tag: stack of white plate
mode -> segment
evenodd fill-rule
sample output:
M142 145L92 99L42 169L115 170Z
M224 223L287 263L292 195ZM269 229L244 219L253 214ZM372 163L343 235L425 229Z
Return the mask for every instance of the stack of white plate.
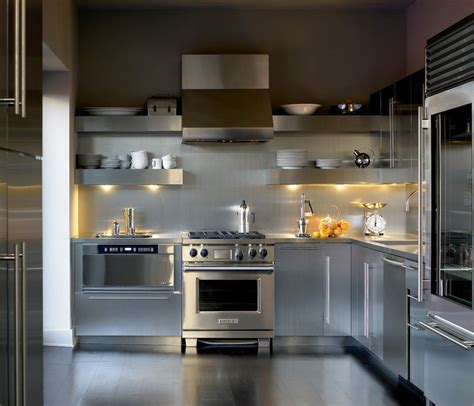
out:
M324 169L333 169L341 167L342 163L343 162L339 159L318 159L315 161L315 165L317 168Z
M83 109L88 115L99 116L133 116L138 114L143 108L137 107L86 107Z
M79 167L87 169L94 169L99 167L101 162L102 156L103 155L97 154L78 154L77 157L77 162Z
M289 169L307 167L308 165L307 150L303 149L289 149L285 150L277 150L277 166L285 169Z
M103 158L100 163L100 167L103 169L112 169L119 168L120 166L121 160L116 158Z

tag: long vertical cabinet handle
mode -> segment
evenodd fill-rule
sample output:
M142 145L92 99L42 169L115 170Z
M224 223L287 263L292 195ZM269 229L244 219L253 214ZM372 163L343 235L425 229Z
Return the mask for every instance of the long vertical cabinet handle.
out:
M418 185L418 237L418 256L417 260L418 264L418 272L417 301L421 303L424 299L423 285L424 277L424 257L423 253L424 243L424 232L423 215L424 191L423 189L424 181L424 130L427 126L427 122L425 120L425 108L419 105L418 110Z
M394 135L394 98L390 98L389 101L389 166L390 168L394 168L394 151L393 147L394 141L393 143Z
M15 297L15 375L15 394L16 406L23 406L23 325L23 279L22 264L20 261L20 248L18 244L15 244L14 249L14 275Z
M14 110L16 115L20 115L20 97L21 57L21 49L20 45L21 29L20 24L21 6L20 2L23 0L15 0L14 3Z
M21 79L21 90L20 95L21 113L21 117L26 118L26 44L26 0L19 0L21 5L20 10L21 10L20 14L21 20L20 24L21 26Z
M370 281L369 276L370 265L368 263L364 263L364 336L369 339L369 304L370 296L369 285Z
M330 288L331 284L330 277L331 272L330 269L330 257L326 256L326 286L326 305L325 318L326 324L330 324Z
M27 403L26 389L27 385L27 381L26 377L27 371L26 365L27 355L27 340L28 336L27 323L27 272L26 263L27 259L26 250L26 243L22 241L21 248L21 264L22 286L22 352L22 356L21 360L22 366L22 394L23 404L26 405Z

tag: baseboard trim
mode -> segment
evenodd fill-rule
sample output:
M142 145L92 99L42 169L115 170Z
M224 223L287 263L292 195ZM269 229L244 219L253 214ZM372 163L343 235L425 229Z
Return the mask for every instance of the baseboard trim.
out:
M43 346L67 347L74 348L74 338L72 329L68 329L64 330L43 330Z

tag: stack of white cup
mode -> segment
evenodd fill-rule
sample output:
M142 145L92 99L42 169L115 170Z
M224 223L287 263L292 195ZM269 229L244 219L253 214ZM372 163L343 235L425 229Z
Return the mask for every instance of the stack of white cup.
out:
M148 151L143 150L139 151L131 152L132 160L132 164L131 168L134 169L146 169L148 166L148 156L147 152Z
M171 169L176 168L176 157L173 155L169 154L162 157L162 165L164 169Z

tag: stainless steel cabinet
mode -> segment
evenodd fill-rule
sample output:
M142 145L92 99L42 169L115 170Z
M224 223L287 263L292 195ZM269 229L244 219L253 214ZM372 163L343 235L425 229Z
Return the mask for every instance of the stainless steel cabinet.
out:
M275 251L275 336L322 336L324 332L323 322L324 304L323 290L324 276L324 257L323 244L302 243L302 244L277 245Z
M158 293L152 294L109 294L108 295L75 293L75 331L78 336L160 336L171 337L181 336L181 296L170 293Z
M325 273L324 277L324 336L351 336L351 245L347 244L329 243L324 245L324 269Z
M425 332L425 351L426 355L425 360L426 364L425 375L425 396L437 406L470 406L474 405L474 387L473 382L474 360L474 351L465 349L446 338L433 331L427 329ZM453 338L457 342L461 341L460 337L458 338L451 334L435 327L435 330Z
M381 359L383 359L383 263L383 254L376 251L354 245L352 248L352 280L351 284L352 288L352 335L363 345L370 350Z
M380 153L377 159L380 166L392 169L391 171L384 171L382 182L387 183L401 181L414 181L417 177L417 127L418 123L417 116L417 108L423 104L424 68L398 81L371 95L370 102L370 113L380 115Z
M384 286L383 292L384 296L383 339L383 356L384 362L389 369L408 380L408 331L407 327L408 315L408 301L406 285L406 271L412 268L413 272L417 272L414 264L410 263L402 258L390 256L384 256L384 274L383 278Z

